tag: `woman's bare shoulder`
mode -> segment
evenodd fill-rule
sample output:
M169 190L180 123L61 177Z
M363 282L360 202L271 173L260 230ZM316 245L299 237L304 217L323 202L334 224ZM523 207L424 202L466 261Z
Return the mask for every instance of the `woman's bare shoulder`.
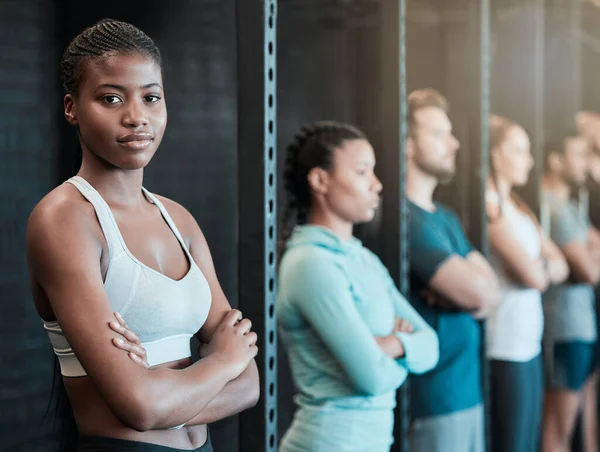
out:
M93 206L78 192L76 188L67 184L62 184L51 191L35 206L30 215L27 226L27 248L29 253L32 247L36 249L43 248L48 240L64 238L75 241L95 238L100 231Z
M160 195L155 195L163 205L180 231L182 236L190 238L197 234L200 229L196 220L192 214L182 205L175 201Z

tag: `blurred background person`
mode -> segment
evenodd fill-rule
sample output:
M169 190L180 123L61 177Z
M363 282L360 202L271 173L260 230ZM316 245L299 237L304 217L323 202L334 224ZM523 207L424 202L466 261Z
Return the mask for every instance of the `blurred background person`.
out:
M544 343L546 386L543 436L544 452L565 452L570 450L570 443L578 413L584 404L587 386L594 383L595 358L597 335L594 288L600 279L600 235L590 224L589 215L581 209L577 200L572 197L587 182L588 146L586 139L574 133L556 142L549 142L547 149L547 167L543 181L542 202L542 213L543 225L565 256L570 269L570 278L564 283L550 287L543 298L545 322ZM586 444L586 451L596 450L593 439Z
M487 343L487 358L491 360L491 406L492 450L500 452L525 452L538 450L541 430L544 394L542 351L543 319L542 294L552 284L562 283L567 277L569 269L559 249L543 232L533 212L512 189L526 184L534 163L528 136L523 128L508 118L492 115L489 120L490 132L490 174L486 194L486 203L489 236L492 253L490 260L499 277L502 294L502 303L486 321Z
M399 292L390 275L377 256L367 249L353 234L353 225L371 221L378 206L382 184L374 173L375 157L373 149L362 132L347 124L322 121L304 125L287 148L284 182L288 197L288 228L285 232L285 250L280 265L277 304L279 330L289 357L291 370L298 393L294 399L298 407L291 426L284 435L279 449L283 452L328 452L337 450L363 452L387 452L392 445L396 391L410 373L425 373L438 362L438 336Z
M438 334L440 347L439 363L432 371L411 380L411 408L412 418L410 446L413 452L483 452L485 447L484 418L481 383L480 326L478 320L486 317L501 301L500 289L496 275L490 265L468 240L459 219L451 209L433 200L433 192L438 185L448 183L456 172L456 155L460 144L452 133L452 125L448 116L448 103L440 93L432 89L412 91L408 98L407 181L407 196L410 202L410 260L411 302Z

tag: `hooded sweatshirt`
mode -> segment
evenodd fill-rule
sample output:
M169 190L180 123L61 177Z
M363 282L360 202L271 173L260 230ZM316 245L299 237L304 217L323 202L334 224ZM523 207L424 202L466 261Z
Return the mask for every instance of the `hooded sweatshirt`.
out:
M405 380L408 373L424 373L436 365L438 357L437 335L398 291L389 273L377 256L364 247L358 239L343 240L331 231L319 226L306 225L296 227L287 245L279 270L277 309L280 334L288 355L293 378L298 391L295 401L299 406L293 423L283 439L281 451L387 451L393 442L393 412L396 398L395 391ZM404 346L405 356L395 360L384 353L374 338L395 334ZM394 333L395 317L407 319L414 328L413 333Z

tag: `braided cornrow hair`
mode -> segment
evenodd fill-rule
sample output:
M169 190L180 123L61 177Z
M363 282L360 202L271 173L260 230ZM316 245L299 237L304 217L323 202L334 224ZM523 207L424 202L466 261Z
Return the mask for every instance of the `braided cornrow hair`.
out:
M66 93L76 95L85 64L90 60L107 58L119 54L141 54L150 57L158 66L162 66L160 51L150 37L136 27L131 24L111 19L104 19L86 29L73 39L64 53L61 62L61 77Z
M289 237L294 226L298 224L303 224L307 222L311 204L311 193L307 177L311 169L317 167L327 170L332 167L334 150L343 146L346 140L366 139L365 134L352 125L331 121L318 121L312 123L304 124L295 135L291 143L287 146L286 152L284 176L284 186L287 196L287 205L284 212L282 238L282 244Z

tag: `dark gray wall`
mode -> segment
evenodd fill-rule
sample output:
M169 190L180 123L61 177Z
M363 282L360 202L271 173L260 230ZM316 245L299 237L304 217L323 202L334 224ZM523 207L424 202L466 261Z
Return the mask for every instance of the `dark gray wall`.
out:
M0 311L0 326L2 333L2 346L0 350L0 450L23 450L38 452L53 450L51 423L41 424L51 394L52 372L51 349L30 297L25 256L25 234L27 218L33 207L54 184L53 162L58 144L56 105L61 101L56 90L56 47L55 32L51 2L0 1L0 191L2 200L0 204L0 297L2 304Z
M600 22L600 7L596 6L590 2L583 2L581 5L581 33L579 40L581 46L582 70L582 96L581 100L583 109L600 112L600 89L598 89L599 84L600 64L600 31L598 25Z
M544 56L545 74L544 92L545 110L545 132L553 135L575 130L575 113L580 110L582 101L581 83L582 69L581 50L579 38L581 18L581 10L580 5L584 2L570 2L562 0L545 0L545 52Z
M449 185L438 187L434 197L455 209L469 230L469 185L473 178L474 167L473 160L479 152L470 142L478 124L470 122L473 105L473 90L477 89L471 80L479 60L474 59L470 48L471 42L470 31L479 21L469 16L469 7L474 2L467 0L407 0L406 37L407 59L406 65L408 94L415 89L430 88L438 89L448 100L450 107L449 115L453 125L453 132L461 144L457 158L457 174Z

